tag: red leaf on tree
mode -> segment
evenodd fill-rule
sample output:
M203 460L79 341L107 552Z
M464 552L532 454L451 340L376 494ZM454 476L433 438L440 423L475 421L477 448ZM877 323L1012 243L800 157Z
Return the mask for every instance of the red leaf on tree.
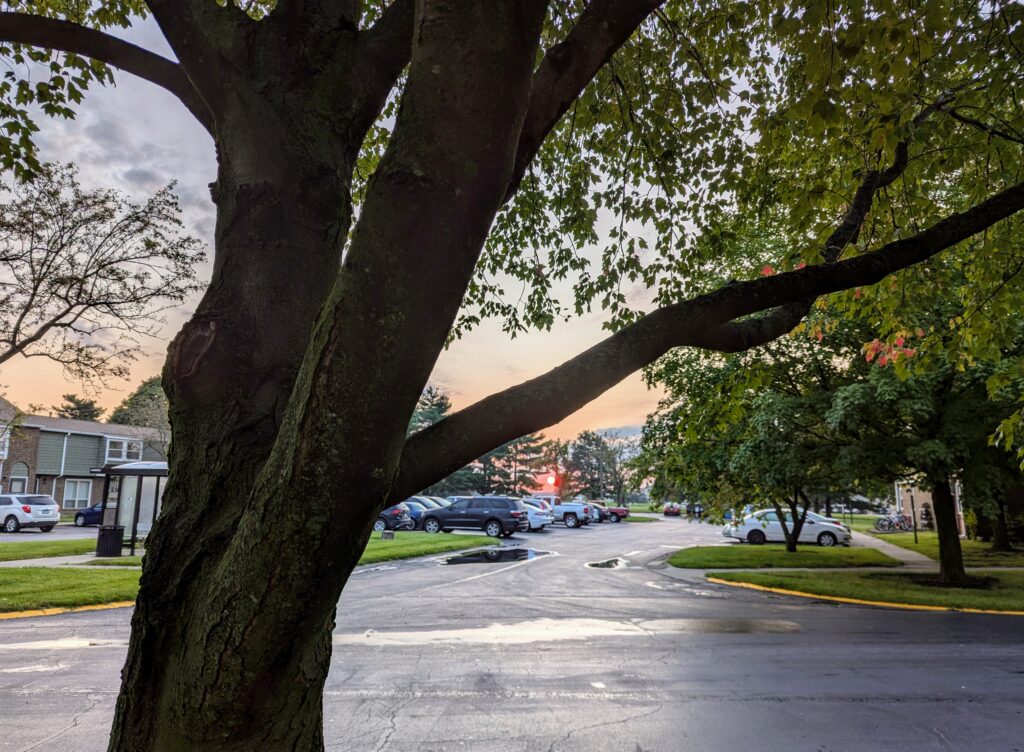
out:
M761 271L761 276L771 276L775 274L775 271L771 265L765 265Z

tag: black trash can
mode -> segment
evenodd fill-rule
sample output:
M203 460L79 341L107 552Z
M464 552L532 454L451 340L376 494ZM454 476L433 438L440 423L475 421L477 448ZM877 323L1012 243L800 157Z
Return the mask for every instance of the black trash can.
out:
M122 549L124 534L124 526L105 525L100 527L97 540L96 557L117 557L122 555Z

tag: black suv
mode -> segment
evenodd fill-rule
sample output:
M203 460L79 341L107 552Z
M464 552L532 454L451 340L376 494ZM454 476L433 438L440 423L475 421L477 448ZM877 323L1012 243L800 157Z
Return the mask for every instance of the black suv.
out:
M527 531L529 527L527 510L522 500L501 496L477 496L458 499L446 508L425 510L421 528L428 533L450 532L454 529L480 529L492 537L508 537L518 531Z

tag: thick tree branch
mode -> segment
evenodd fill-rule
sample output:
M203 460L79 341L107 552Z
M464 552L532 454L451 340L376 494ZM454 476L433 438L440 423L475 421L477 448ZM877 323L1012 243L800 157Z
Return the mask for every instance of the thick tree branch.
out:
M355 121L364 129L369 127L380 112L397 79L411 58L415 0L394 0L371 27L359 37L356 63L360 68L364 92L358 100L358 115Z
M212 122L209 111L180 65L168 59L106 33L67 21L14 12L0 12L0 38L4 41L72 53L98 60L158 85L175 95L204 126L208 131L212 132Z
M513 174L505 197L506 202L514 195L528 167L548 134L598 72L644 20L663 4L665 0L592 0L563 41L548 50L534 74L530 104L520 137Z
M676 347L685 345L727 350L747 342L761 345L760 339L782 329L797 309L784 307L839 290L877 283L891 273L921 262L984 230L1024 209L1024 182L1007 189L967 211L953 215L914 236L890 243L877 250L849 259L807 267L803 269L726 286L706 295L656 310L546 374L486 398L409 437L390 498L402 499L441 479L500 444L556 423L639 369ZM725 326L739 318L781 306L785 312L766 317L767 322L743 321Z

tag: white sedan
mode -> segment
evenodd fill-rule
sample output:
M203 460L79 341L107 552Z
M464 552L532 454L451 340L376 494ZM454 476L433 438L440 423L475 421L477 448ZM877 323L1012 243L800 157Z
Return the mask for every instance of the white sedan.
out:
M727 526L722 531L723 536L734 538L757 545L767 542L785 542L785 535L776 512L772 510L761 510L744 517L741 521ZM808 511L798 542L803 543L816 543L822 546L830 547L839 544L848 545L851 539L850 530L840 522ZM787 527L792 528L792 519L790 513L785 513Z
M546 507L546 503L542 501L524 500L528 515L529 531L532 532L543 530L545 526L552 524L554 520L553 515Z

